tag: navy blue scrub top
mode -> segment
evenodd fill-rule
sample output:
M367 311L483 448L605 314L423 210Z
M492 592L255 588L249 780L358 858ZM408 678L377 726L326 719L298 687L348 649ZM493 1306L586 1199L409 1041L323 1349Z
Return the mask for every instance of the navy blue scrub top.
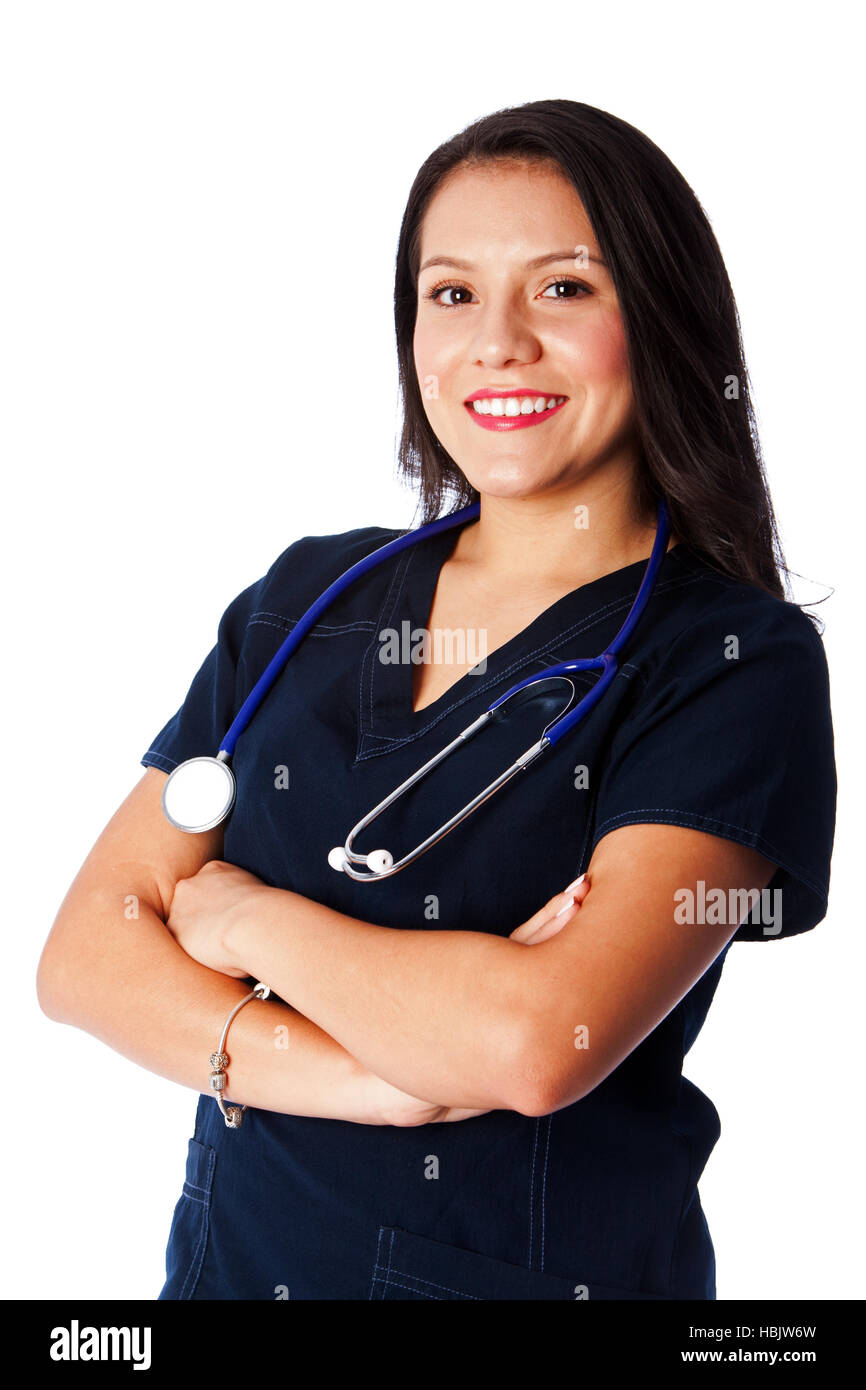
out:
M507 936L588 866L594 847L610 830L630 823L657 822L695 828L754 848L778 866L769 891L781 889L781 925L745 919L733 941L771 941L810 930L826 913L837 786L824 644L809 618L795 606L713 571L682 543L666 553L651 603L625 650L619 675L587 719L405 870L378 883L358 883L329 867L326 855L361 817L515 683L559 661L600 653L622 624L645 569L643 560L583 585L562 598L424 709L412 712L412 663L381 660L386 634L425 628L441 566L456 546L457 528L439 533L366 574L326 611L289 662L239 741L233 760L239 795L225 832L224 858L264 879L365 921L401 929L478 931ZM676 1009L585 1099L540 1118L500 1109L468 1120L401 1129L248 1109L241 1130L228 1131L211 1094L201 1094L166 1255L165 1299L436 1299L715 1298L715 1257L696 1185L721 1129L713 1102L682 1074L682 1062L706 1018L729 944ZM168 772L187 757L214 754L254 682L309 605L340 573L402 531L369 527L296 541L225 609L214 645L181 704L140 761ZM561 684L553 683L450 757L357 840L360 851L386 846L397 859L445 821L536 739L563 702Z

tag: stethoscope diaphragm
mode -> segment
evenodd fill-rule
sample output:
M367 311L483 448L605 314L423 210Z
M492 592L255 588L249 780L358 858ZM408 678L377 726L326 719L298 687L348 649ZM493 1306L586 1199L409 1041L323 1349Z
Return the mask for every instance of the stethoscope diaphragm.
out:
M234 803L236 791L235 777L227 761L219 757L201 756L189 759L178 765L168 777L162 791L162 808L170 823L180 830L190 833L200 833L215 827L227 817Z

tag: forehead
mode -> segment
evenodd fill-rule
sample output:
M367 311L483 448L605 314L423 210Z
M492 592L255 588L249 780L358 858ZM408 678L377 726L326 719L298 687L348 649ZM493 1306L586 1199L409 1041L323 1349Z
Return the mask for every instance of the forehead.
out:
M451 255L479 261L513 256L523 258L556 248L581 244L598 253L598 245L577 190L556 164L495 161L477 165L460 165L441 182L429 203L420 230L420 264L432 254Z

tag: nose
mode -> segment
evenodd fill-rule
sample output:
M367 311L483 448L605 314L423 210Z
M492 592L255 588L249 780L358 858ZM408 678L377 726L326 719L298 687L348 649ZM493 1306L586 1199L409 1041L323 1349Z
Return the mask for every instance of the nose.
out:
M512 362L529 363L535 362L540 354L541 348L537 335L533 332L526 317L512 301L502 299L483 306L474 321L474 331L470 349L471 358L474 363L499 368Z

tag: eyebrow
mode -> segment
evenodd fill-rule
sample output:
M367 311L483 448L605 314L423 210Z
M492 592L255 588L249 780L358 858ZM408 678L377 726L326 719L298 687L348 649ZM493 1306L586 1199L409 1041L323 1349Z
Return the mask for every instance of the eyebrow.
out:
M525 269L534 269L550 263L566 260L575 261L575 248L570 248L565 250L539 256L525 263ZM461 259L437 254L426 259L419 268L419 274L425 269L434 264L452 266L459 269L470 270L474 268L472 263ZM586 259L607 269L606 263L602 259L587 252Z

